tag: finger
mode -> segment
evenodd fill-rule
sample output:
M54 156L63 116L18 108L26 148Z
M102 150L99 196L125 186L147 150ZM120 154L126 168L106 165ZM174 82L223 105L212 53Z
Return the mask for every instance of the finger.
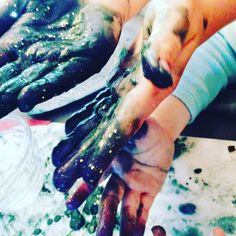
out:
M135 191L140 191L141 188L143 193L147 193L151 196L155 197L157 193L158 192L159 192L163 183L162 179L161 181L160 181L152 176L151 174L147 173L144 172L137 169L133 169L128 172L129 173L124 173L123 176L128 186ZM147 182L148 179L148 184L146 184Z
M137 215L138 207L139 209L140 199L140 193L138 192L133 191L129 190L126 190L126 191L123 198L121 210L121 223L120 234L121 236L132 235L134 234L135 227Z
M20 110L26 112L30 110L37 104L41 102L49 99L65 91L67 91L73 87L78 83L80 83L92 75L97 72L96 63L92 59L83 58L77 57L79 58L73 58L68 61L61 64L53 71L37 81L29 85L23 89L19 95L18 103Z
M81 177L82 172L81 170L82 166L81 165L84 160L81 156L80 158L80 153L75 153L72 158L62 166L56 168L53 174L53 181L54 185L58 191L64 192L68 192L69 190L73 185L79 177Z
M15 77L21 73L23 69L22 68L22 62L19 60L16 61L11 63L9 63L7 64L1 68L0 69L0 86L6 82L10 80L10 79Z
M105 188L102 196L100 212L99 213L99 220L98 227L96 231L96 236L101 236L105 235L107 236L112 235L114 227L115 227L116 219L117 207L123 196L124 192L125 186L121 179L114 174L113 174L109 180Z
M153 236L166 236L166 232L164 228L161 226L155 226L150 230L152 230Z
M74 210L80 207L82 204L88 197L93 191L95 189L90 188L86 183L82 181L79 186L76 190L66 201L66 205L67 209L72 210Z
M17 53L12 50L8 50L3 48L0 48L0 67L1 67L7 64L8 63L12 62L16 60L17 60L18 56Z
M94 107L100 99L101 99L110 95L110 89L107 87L101 90L98 94L93 100L89 102L83 107L78 111L75 113L66 121L65 126L65 130L66 134L68 134L72 132L76 127L78 124L80 122L90 116L93 112Z
M60 166L64 164L72 158L74 156L69 154L75 153L78 150L81 145L81 143L86 136L95 128L96 128L102 117L100 115L96 114L92 114L91 116L84 120L80 122L74 130L61 141L60 141L56 147L54 147L52 154L52 161L55 166Z
M154 197L147 194L142 194L140 199L140 203L137 215L137 218L135 227L135 231L134 235L137 236L141 236L144 234L146 223L148 218L149 212L154 200Z
M183 12L185 8L181 8L179 7L175 9L175 7L169 8L163 4L158 10L158 14L153 21L152 26L152 30L150 36L144 46L142 61L145 78L146 77L151 80L157 87L162 88L166 88L173 85L173 82L170 75L171 67L176 60L181 48L189 27L189 22L187 16Z
M0 88L0 117L4 116L17 107L17 97L21 90L23 88L29 84L30 83L34 81L48 73L53 67L53 65L46 63L40 63L31 66L25 70L19 75L16 77L11 79L7 82L4 83Z
M213 231L213 236L225 236L226 235L223 229L216 227L218 228L214 228Z

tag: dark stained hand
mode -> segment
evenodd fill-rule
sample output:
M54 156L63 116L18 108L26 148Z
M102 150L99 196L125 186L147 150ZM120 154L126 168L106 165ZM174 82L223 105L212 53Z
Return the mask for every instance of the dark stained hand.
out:
M114 67L114 73L108 76L108 85L106 89L97 96L97 98L89 103L70 119L66 122L66 136L54 149L52 155L53 162L56 167L54 174L54 184L59 191L68 192L74 184L78 178L83 178L84 183L79 187L75 194L76 198L73 197L68 200L68 207L73 209L79 206L97 185L101 177L110 165L113 159L126 144L129 139L136 133L143 123L156 108L161 101L173 91L179 81L179 77L167 73L164 67L156 66L155 68L148 58L149 54L148 42L144 35L140 34L136 41L130 50L122 50L119 60L118 65ZM144 22L144 27L149 26ZM171 33L173 29L171 26ZM169 10L167 9L166 15Z
M26 112L30 110L37 104L70 89L101 70L112 54L117 44L121 30L122 22L120 15L97 4L90 4L86 1L72 0L36 0L32 1L28 0L7 0L0 4L0 22L1 26L0 35L0 116L1 118L19 106L21 111Z

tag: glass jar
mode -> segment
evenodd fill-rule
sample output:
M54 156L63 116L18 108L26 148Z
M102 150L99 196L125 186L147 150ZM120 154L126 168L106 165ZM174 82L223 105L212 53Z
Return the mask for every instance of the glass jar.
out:
M0 119L0 212L7 212L16 211L30 204L38 195L42 187L44 174L43 162L41 158L35 141L32 135L30 127L20 118L16 116L10 116L10 115Z

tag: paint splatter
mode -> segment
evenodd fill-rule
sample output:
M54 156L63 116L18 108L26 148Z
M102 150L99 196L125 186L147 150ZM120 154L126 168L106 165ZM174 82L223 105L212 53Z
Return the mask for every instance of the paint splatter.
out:
M180 204L179 207L179 211L183 214L188 215L192 215L196 213L196 205L195 205L191 203L187 203L185 204Z

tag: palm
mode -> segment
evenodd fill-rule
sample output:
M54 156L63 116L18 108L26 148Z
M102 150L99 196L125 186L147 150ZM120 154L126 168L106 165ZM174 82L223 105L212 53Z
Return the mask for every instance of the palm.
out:
M166 176L172 162L174 147L174 143L168 134L156 121L150 118L146 122L147 128L140 130L137 136L131 139L126 147L113 162L113 174L104 191L102 199L102 206L99 227L97 231L97 235L111 235L114 225L117 207L120 201L122 201L121 216L121 235L142 235L145 229L145 225L148 217L148 213L155 197L164 183Z
M117 43L121 28L121 23L118 16L100 6L91 6L88 4L82 4L77 0L64 1L59 0L38 1L22 1L23 6L19 8L19 12L12 12L18 17L15 22L9 21L12 25L10 29L5 28L5 32L0 39L0 112L0 117L4 116L18 106L23 111L28 111L33 108L36 104L41 102L70 89L77 84L85 80L95 73L99 72L108 60L115 48ZM0 16L0 21L4 22L6 13Z

